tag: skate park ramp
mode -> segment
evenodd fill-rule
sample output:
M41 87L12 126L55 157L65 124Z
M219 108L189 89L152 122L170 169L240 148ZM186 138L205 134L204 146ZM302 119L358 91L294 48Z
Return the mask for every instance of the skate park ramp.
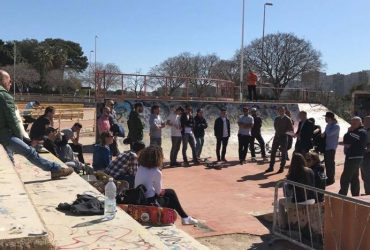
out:
M238 140L237 136L238 130L237 121L242 112L242 107L246 105L251 108L256 108L263 121L262 134L266 142L270 141L274 134L273 121L277 114L277 107L284 106L292 113L292 117L295 122L295 129L298 124L298 113L302 110L307 111L309 119L311 116L318 122L315 122L324 129L326 125L324 116L328 109L320 104L277 103L233 103L211 102L204 102L194 101L190 102L182 101L142 101L144 107L144 111L141 117L145 124L144 135L144 143L149 146L149 125L150 107L154 104L160 105L160 114L165 121L174 109L180 106L191 105L195 116L197 108L202 108L204 112L204 116L208 123L208 127L206 130L205 141L202 154L202 158L211 157L215 158L215 149L216 141L213 128L215 119L219 116L221 108L226 108L231 125L231 138L230 136L227 152L227 157L234 158L238 158ZM137 100L126 100L117 103L115 107L120 123L125 126L126 134L128 133L127 122L128 116ZM171 140L170 127L167 127L162 130L162 146L164 150L165 158L169 160L169 154L171 146ZM341 128L341 138L347 130L349 124L339 117L338 121ZM178 158L181 159L181 151ZM190 156L190 149L187 154ZM98 114L99 117L99 109Z

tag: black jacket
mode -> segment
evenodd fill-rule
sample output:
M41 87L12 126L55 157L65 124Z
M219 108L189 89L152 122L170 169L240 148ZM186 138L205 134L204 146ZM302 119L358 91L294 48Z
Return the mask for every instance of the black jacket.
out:
M346 158L350 159L353 158L363 158L364 155L366 151L367 141L367 132L364 127L361 127L357 129L346 133L343 138L343 143L350 146L347 149L345 146L345 152Z
M184 133L185 129L185 127L189 127L193 129L194 129L194 119L192 115L193 114L189 114L189 118L188 118L186 113L183 113L181 116L180 121L182 129L182 133Z
M205 130L208 126L207 122L204 117L195 116L194 119L194 136L197 137L204 137L205 133Z
M254 120L254 122L253 126L251 130L251 134L254 138L255 137L261 134L262 120L259 116L252 116Z
M130 138L132 142L141 141L143 140L143 133L144 125L141 120L138 113L134 110L130 112L129 118L127 122L129 132L128 133L128 138Z
M50 124L50 120L43 115L42 115L33 123L30 132L30 139L33 140L43 140L46 134L46 124Z
M214 129L214 133L216 138L223 138L223 135L224 123L221 117L220 117L215 120ZM228 137L230 137L230 122L228 118L226 118L227 127L228 133Z
M298 129L296 133L299 135L299 139L297 139L296 145L296 149L301 149L308 150L312 148L313 147L313 143L312 140L313 140L313 136L314 126L312 122L308 120L304 121L306 122L299 122Z
M316 188L320 189L325 190L326 185L326 181L327 177L325 173L325 167L320 164L318 164L312 167L311 168L314 173L315 185ZM316 197L315 198L316 201L321 202L323 201L323 194L318 193L318 196Z

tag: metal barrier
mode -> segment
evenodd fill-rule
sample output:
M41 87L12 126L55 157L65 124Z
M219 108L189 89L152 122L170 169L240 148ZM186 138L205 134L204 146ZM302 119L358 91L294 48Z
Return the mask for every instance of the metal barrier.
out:
M360 205L370 207L370 202L365 201L358 199L344 196L313 187L287 180L280 180L275 184L273 222L272 233L277 236L293 243L305 249L323 249L325 240L325 232L328 234L329 227L324 230L325 223L324 214L330 212L333 218L333 211L324 211L325 206L332 208L331 203L333 198L341 201L343 207L344 202L356 206ZM342 249L342 229L332 229L337 230L330 239L334 241L335 249ZM364 234L368 227L365 227L358 238L356 249L361 249L364 239ZM304 193L305 202L293 202L297 200L297 190L300 194ZM368 211L366 223L369 223L370 213ZM341 218L344 214L343 209L337 219ZM291 196L287 195L287 189L291 191Z

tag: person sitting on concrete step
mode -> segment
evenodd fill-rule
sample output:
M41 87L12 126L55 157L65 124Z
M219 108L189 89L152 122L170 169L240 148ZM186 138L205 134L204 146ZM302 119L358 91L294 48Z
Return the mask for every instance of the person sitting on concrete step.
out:
M93 155L93 161L92 166L95 171L104 171L112 160L112 154L109 146L113 143L113 135L110 131L105 131L100 134L100 143L95 145L94 144Z

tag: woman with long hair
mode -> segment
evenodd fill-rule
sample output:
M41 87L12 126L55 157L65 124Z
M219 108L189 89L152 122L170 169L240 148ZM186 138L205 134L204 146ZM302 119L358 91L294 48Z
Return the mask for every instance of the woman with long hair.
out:
M314 174L312 170L311 169L307 167L307 163L303 155L298 153L294 153L292 158L291 163L287 177L288 180L303 184L310 186L315 186L314 178ZM304 202L308 200L313 198L311 192L307 191L305 192L304 188L296 187L294 188L293 189L293 194L292 201L295 202Z
M154 203L158 204L163 207L173 208L179 215L182 219L182 224L186 225L197 224L198 221L187 214L183 209L178 199L176 192L172 189L162 189L162 174L161 170L163 163L163 153L161 147L152 145L142 150L139 156L138 160L139 166L135 178L135 187L140 185L144 185L146 189L145 196L148 203Z
M307 160L308 167L312 169L314 176L315 187L320 189L325 190L327 177L326 175L324 166L322 165L318 154L314 152L310 152L305 155L306 162ZM323 200L323 194L318 194L317 197L316 201L322 202Z

